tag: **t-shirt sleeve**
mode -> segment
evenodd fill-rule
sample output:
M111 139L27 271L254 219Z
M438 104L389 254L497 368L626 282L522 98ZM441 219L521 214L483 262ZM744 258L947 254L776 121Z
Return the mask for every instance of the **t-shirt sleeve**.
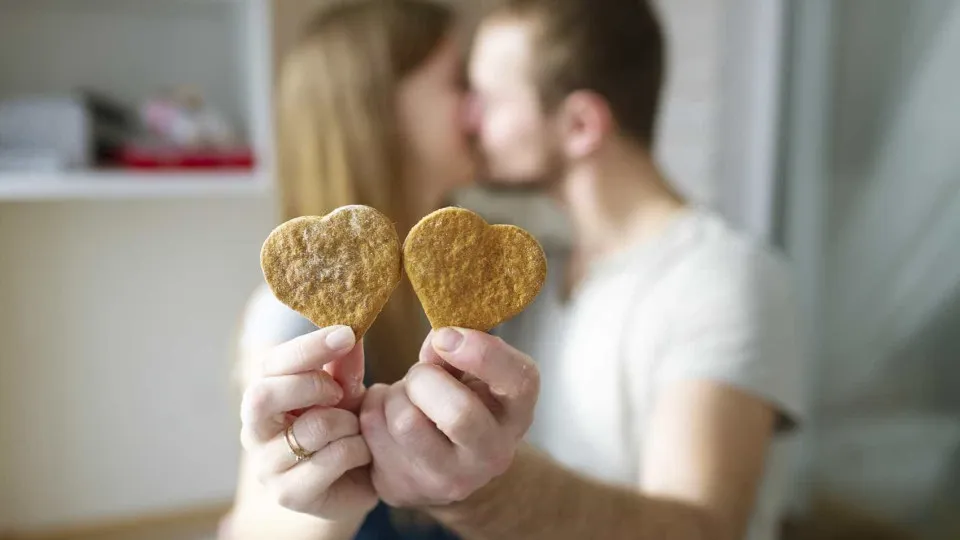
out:
M266 286L260 286L252 295L245 309L240 342L242 346L251 347L268 347L285 342L317 329L311 322L279 301Z
M804 380L805 370L796 306L788 270L779 260L765 251L740 246L733 250L706 250L693 256L683 264L676 277L677 301L669 310L665 340L656 373L656 386L660 389L678 380L693 379L718 381L761 398L776 407L779 413L778 430L792 430L805 417Z
M272 293L266 285L261 285L252 294L243 313L238 343L239 355L238 362L233 377L242 385L253 377L258 368L256 364L261 352L272 347L318 329L311 322L279 301Z

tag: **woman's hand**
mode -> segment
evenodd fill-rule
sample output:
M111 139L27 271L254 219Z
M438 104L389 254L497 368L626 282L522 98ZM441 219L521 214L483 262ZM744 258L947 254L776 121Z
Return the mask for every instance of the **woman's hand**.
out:
M275 347L263 361L262 372L245 391L241 408L243 446L253 460L259 479L280 505L291 510L331 520L347 520L362 517L377 504L378 498L372 486L367 466L371 460L370 452L360 433L357 413L363 398L363 349L348 326L324 328ZM300 448L303 452L301 460L295 454Z

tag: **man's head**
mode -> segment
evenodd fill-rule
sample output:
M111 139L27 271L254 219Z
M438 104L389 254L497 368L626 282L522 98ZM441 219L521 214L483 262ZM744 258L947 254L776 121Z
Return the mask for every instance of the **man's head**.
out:
M472 52L470 76L475 96L469 116L492 179L516 185L556 180L572 164L588 159L613 140L624 141L648 152L652 144L663 75L663 37L659 23L646 0L507 0L481 24Z

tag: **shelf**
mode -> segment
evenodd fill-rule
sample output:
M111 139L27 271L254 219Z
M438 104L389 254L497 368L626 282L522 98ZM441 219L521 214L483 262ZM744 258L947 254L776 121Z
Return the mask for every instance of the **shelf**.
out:
M255 172L169 172L91 171L87 172L18 173L0 172L0 201L81 200L124 199L162 199L206 197L253 197L269 194L270 185L265 175Z

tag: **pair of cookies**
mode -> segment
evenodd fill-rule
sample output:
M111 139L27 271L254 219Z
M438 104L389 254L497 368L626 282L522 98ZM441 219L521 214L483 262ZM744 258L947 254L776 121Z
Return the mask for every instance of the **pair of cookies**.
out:
M516 226L487 224L479 215L463 208L445 208L428 215L411 230L402 246L392 222L380 212L370 207L355 205L340 208L323 217L302 217L291 220L274 229L265 242L261 252L261 267L270 289L279 300L318 326L349 325L359 339L368 330L398 284L405 270L433 328L452 326L487 331L518 314L537 297L546 277L546 261L541 245L526 231Z

